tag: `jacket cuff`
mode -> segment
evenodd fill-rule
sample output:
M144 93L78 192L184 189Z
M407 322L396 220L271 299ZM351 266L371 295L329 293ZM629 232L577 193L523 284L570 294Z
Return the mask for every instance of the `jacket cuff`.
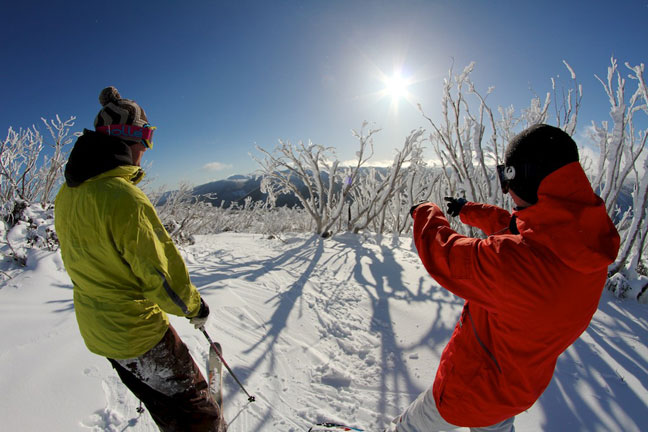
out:
M204 301L202 297L201 296L200 303L200 308L196 317L201 318L205 318L209 315L210 311L208 306Z

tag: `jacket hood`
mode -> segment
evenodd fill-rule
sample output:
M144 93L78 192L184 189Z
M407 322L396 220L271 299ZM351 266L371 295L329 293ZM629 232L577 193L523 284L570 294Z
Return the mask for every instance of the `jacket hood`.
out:
M87 180L91 178L120 166L133 165L132 157L130 149L126 142L116 137L105 135L85 129L83 135L79 137L72 150L65 168L65 174L66 184L71 187L77 187Z
M605 208L604 202L594 192L579 162L573 162L549 174L541 183L538 192L538 203L513 213L517 216L517 227L524 238L542 244L551 250L568 266L586 274L609 266L616 258L620 243L619 235Z

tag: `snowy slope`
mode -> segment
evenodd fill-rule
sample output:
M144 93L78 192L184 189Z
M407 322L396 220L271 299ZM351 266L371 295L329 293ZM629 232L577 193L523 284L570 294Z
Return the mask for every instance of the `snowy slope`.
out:
M327 420L344 422L376 432L433 381L438 360L460 313L462 301L436 285L421 266L409 239L394 240L346 235L325 241L305 235L270 240L258 235L227 233L199 238L196 245L186 248L186 259L193 280L211 307L212 315L207 327L212 337L222 343L226 359L257 402L251 404L230 377L225 378L225 413L233 432L305 431L312 422ZM139 403L123 387L107 361L86 351L74 318L71 283L65 273L58 252L30 252L27 269L0 286L0 431L157 431L147 412L141 416L135 411ZM635 302L618 300L605 292L591 327L560 359L553 382L537 404L516 419L516 428L522 431L648 431L648 308ZM171 320L201 366L207 362L207 345L203 336L180 317Z

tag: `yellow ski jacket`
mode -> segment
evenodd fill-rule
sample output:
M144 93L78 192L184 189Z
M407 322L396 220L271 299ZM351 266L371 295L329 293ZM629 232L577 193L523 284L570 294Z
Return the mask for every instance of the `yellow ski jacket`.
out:
M165 313L190 317L196 316L200 309L200 295L191 282L184 261L159 219L153 206L145 195L135 184L144 174L138 166L120 165L87 179L82 179L80 184L70 180L69 172L78 162L77 143L66 168L67 183L62 186L55 200L55 226L60 242L63 261L74 287L74 306L80 331L89 350L96 354L115 359L137 358L156 345L168 329L168 318ZM79 141L88 136L96 138L94 132L86 131Z

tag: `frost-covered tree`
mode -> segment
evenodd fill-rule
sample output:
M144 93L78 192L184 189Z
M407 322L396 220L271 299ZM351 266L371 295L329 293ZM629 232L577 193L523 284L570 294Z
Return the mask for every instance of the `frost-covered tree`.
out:
M605 79L598 78L604 89L609 100L611 121L592 122L590 137L599 146L599 155L596 169L591 172L591 182L603 199L612 218L616 220L622 240L621 247L616 261L610 268L610 280L609 287L618 295L623 296L629 286L624 279L636 280L638 269L645 269L647 252L646 240L648 229L646 210L648 203L648 160L646 153L646 146L648 138L648 128L641 128L637 124L645 124L648 113L648 91L644 77L645 69L644 63L637 66L624 65L630 72L628 81L621 74L616 60L612 59ZM632 206L622 214L617 200L625 188L632 188ZM627 88L630 83L637 85L628 92Z
M416 171L419 175L422 162L422 140L423 130L412 131L395 155L391 165L383 170L368 166L373 153L373 137L380 130L368 128L366 121L359 131L352 131L359 145L354 162L344 166L337 160L333 149L310 143L306 145L300 143L296 146L281 140L273 152L258 148L266 157L257 159L264 177L262 188L271 198L279 194L291 193L295 195L304 209L312 217L315 232L325 237L342 230L357 232L368 229L381 233L390 230L399 232L403 229L404 207L414 202L412 192L419 186L414 184L407 185L407 180L413 178L410 173ZM410 191L409 198L403 199L403 191ZM399 222L392 221L395 216Z
M334 149L311 143L305 145L302 141L296 145L280 140L278 146L271 152L260 147L256 148L265 156L261 159L254 158L260 166L264 179L262 183L262 191L272 197L281 194L294 194L304 209L311 217L315 225L315 232L324 236L329 236L342 217L348 197L358 181L361 169L373 155L373 136L379 131L375 129L368 129L365 121L360 132L353 131L354 136L358 139L359 145L354 164L348 167L341 166L335 155Z
M0 144L0 198L2 202L2 213L5 218L11 218L13 214L16 203L34 200L38 194L38 185L39 179L37 162L43 146L43 138L39 131L34 126L29 129L20 129L16 131L10 127L6 138Z
M502 120L497 123L493 111L485 101L494 88L490 88L483 97L475 88L470 76L476 64L471 63L459 74L454 76L452 67L443 82L440 122L427 117L420 106L421 112L430 125L431 129L429 140L441 168L441 180L434 201L443 203L443 196L461 196L470 201L491 203L503 206L505 198L502 194L495 175L495 165L501 162L507 140L514 135L511 130L519 124L520 120L513 117L513 109L501 110ZM453 221L453 227L467 235L474 234L471 229ZM490 133L485 133L489 127Z
M40 247L55 248L57 241L54 231L42 232L42 219L34 216L37 212L32 205L38 204L41 211L50 211L54 192L62 180L63 167L67 158L67 147L74 138L70 131L74 124L75 116L63 121L57 116L52 120L42 120L52 139L48 141L34 124L31 128L15 130L9 127L6 138L0 141L0 246L4 253L23 265L26 261L23 245L19 247L14 245L16 237L26 237L25 241L20 243L28 247Z
M63 167L67 159L66 147L71 143L74 137L70 132L76 117L72 117L64 122L57 116L52 120L41 119L50 134L52 141L47 142L36 126L16 131L10 126L6 138L0 142L0 197L1 203L0 212L5 219L13 217L16 204L24 202L31 203L39 200L43 204L51 200L56 187L61 180ZM52 148L50 156L43 151L46 146Z
M567 90L557 85L556 79L552 78L552 91L546 93L543 99L536 97L532 98L530 105L517 116L513 107L499 107L496 112L488 103L488 96L495 90L492 86L483 94L477 90L471 78L476 63L471 63L460 73L454 76L452 67L443 82L441 119L436 121L425 115L423 108L419 108L432 129L428 139L440 164L442 177L436 191L435 202L443 202L443 196L461 196L470 201L489 203L505 207L510 207L510 198L502 194L496 174L496 165L502 163L507 144L520 130L535 124L548 122L552 105L555 111L555 123L571 134L575 131L582 95L582 88L576 81L575 73L569 65L564 63L571 75L572 87ZM454 228L467 235L477 235L472 229L452 220Z
M421 189L420 182L425 180L417 175L421 175L422 157L422 138L424 131L420 129L411 132L405 140L401 149L397 150L391 165L383 172L375 168L371 168L361 175L360 179L350 191L351 200L348 230L356 233L371 227L373 232L384 233L391 226L393 231L400 233L400 226L404 216L416 199L414 193Z
M573 69L565 62L571 81L568 89L559 86L555 78L551 79L552 88L543 98L533 97L529 106L516 115L514 107L498 108L498 119L487 103L487 97L493 89L488 89L484 98L477 90L469 77L475 66L471 64L455 77L451 72L444 81L441 120L436 122L423 114L431 126L430 141L442 168L442 175L435 202L441 202L444 194L461 195L470 200L508 207L511 203L501 193L495 173L495 165L502 162L506 145L514 135L523 129L537 123L553 123L572 135L576 130L583 92ZM628 80L621 75L616 60L612 59L606 79L599 79L609 99L611 121L592 122L590 138L598 147L597 162L585 157L582 162L595 190L602 198L622 237L622 244L616 261L610 268L610 288L620 296L632 286L630 282L638 278L637 272L645 274L648 228L646 209L648 205L648 160L646 153L648 130L640 128L637 124L645 124L648 104L648 93L644 77L644 65L626 67L630 72ZM632 205L622 214L619 199L625 189L632 188ZM455 221L451 221L458 231L470 235L478 235ZM627 92L629 83L637 85Z
M411 207L418 202L425 201L436 200L439 196L438 192L440 188L441 176L439 172L425 162L424 157L424 152L423 141L421 138L413 149L410 162L405 171L405 175L403 186L397 191L395 196L391 199L387 211L387 221L389 225L386 229L396 235L407 233L412 227L412 219L409 213Z
M50 135L51 141L45 141L45 146L51 148L51 156L45 155L38 172L41 203L49 202L53 200L53 195L62 181L62 175L64 166L67 160L68 153L67 149L74 139L77 134L71 134L71 130L77 117L72 117L65 121L61 121L58 115L52 120L41 119Z

